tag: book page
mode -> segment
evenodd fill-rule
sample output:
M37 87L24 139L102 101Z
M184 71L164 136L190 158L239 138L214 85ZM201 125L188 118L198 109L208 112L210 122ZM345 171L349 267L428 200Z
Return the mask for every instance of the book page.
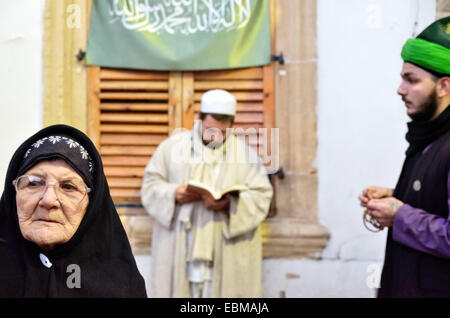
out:
M199 193L204 196L207 192L207 194L212 196L215 200L219 200L220 199L227 193L234 192L238 192L244 190L246 187L243 185L235 185L227 187L219 191L213 189L208 185L195 181L191 180L193 181L189 181L188 185L191 190Z

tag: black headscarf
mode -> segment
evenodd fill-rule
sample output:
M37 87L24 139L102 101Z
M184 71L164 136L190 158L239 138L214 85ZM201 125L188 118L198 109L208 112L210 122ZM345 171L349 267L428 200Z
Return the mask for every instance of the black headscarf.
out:
M94 145L84 133L72 127L64 125L55 125L43 129L24 142L15 153L9 165L6 177L3 194L0 200L0 297L146 297L144 281L138 270L125 232L110 195L100 156ZM48 142L51 136L63 136L79 144L77 150L82 157L88 158L86 167L77 157L66 161L78 171L88 185L91 181L92 190L89 194L89 202L85 215L73 237L67 242L57 246L49 252L42 251L37 245L24 239L19 229L16 204L16 192L11 182L20 174L40 160L48 158L43 151L36 148L36 142L46 137ZM65 158L54 154L51 158L56 157ZM32 157L31 163L26 160ZM57 153L61 153L60 148Z
M18 172L18 176L20 176L32 167L38 162L42 160L58 158L65 161L81 176L88 187L92 187L93 185L94 163L88 151L76 140L70 136L62 134L54 134L40 139L33 143L30 148L26 151Z

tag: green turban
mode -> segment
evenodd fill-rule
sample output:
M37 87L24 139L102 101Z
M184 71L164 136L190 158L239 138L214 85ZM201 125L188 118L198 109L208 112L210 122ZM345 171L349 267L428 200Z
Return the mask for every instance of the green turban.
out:
M432 72L444 75L450 75L450 16L449 16L436 21L428 27L414 39L409 39L403 47L401 54L402 58L405 62L409 62Z

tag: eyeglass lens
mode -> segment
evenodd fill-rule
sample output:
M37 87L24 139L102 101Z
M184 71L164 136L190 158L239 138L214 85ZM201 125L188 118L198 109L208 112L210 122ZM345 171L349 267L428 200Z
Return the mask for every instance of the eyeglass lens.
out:
M42 196L49 186L53 186L57 195L59 199L65 200L76 201L81 201L87 193L87 189L84 183L80 180L75 179L71 179L59 181L55 184L47 184L47 181L45 179L38 176L27 175L23 175L16 180L15 185L17 191L25 192L29 195L37 195Z

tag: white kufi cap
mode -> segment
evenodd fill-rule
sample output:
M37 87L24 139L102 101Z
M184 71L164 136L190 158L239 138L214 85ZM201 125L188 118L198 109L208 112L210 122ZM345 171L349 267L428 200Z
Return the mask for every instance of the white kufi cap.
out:
M236 101L235 97L231 94L224 90L210 90L203 94L201 101L201 113L221 114L226 115L235 116L236 110Z

